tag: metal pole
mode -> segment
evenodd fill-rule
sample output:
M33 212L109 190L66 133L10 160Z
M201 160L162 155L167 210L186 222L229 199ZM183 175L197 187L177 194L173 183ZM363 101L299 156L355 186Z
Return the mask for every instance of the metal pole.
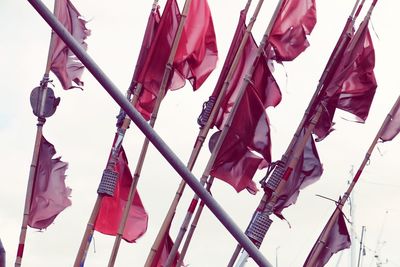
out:
M152 143L155 147L195 192L204 202L217 218L239 243L246 249L257 264L264 267L272 266L234 222L230 217L197 180L195 176L186 168L184 164L142 117L131 105L127 99L98 66L80 45L40 0L27 0L43 18L47 22L78 58L88 70L104 88L117 103L127 114L138 127Z

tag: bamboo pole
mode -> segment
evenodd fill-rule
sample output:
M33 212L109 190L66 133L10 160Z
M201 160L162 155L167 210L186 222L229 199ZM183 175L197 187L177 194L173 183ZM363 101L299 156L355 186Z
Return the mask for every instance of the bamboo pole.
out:
M245 44L250 33L256 18L261 5L259 5L256 9L254 14L246 30L245 34L236 54L228 73L222 89L214 105L211 113L209 117L205 126L201 128L198 135L193 149L186 167L190 170L192 170L203 144L205 139L218 112L220 104L224 96L242 53ZM177 190L174 198L171 204L169 209L151 249L145 264L146 267L150 267L154 259L155 255L160 248L161 242L166 235L175 213L178 204L185 188L186 184L185 180L182 180ZM252 0L248 0L245 7L244 11L246 14L250 6Z
M103 195L98 194L93 208L86 227L74 264L74 267L79 267L83 266L85 261L90 244L93 236L94 230L94 225L100 209L100 205ZM125 115L121 126L117 129L115 141L111 149L110 156L106 164L106 170L114 171L114 170L125 135L126 131L130 127L131 120L129 116ZM141 83L136 84L135 77L138 70L138 65L137 63L134 73L130 87L127 92L126 98L130 99L131 97L130 104L134 107L138 101L138 99L143 88ZM157 7L158 0L154 0L152 6L151 12L155 11ZM146 69L149 61L147 57L145 66ZM134 84L136 87L134 90L133 95L132 92Z
M316 243L316 247L313 254L310 256L309 263L304 267L310 267L315 266L315 263L323 249L328 235L341 211L342 208L348 199L355 186L359 179L366 165L369 161L371 155L384 129L391 119L395 113L400 104L400 95L396 101L388 115L387 115L378 132L372 142L361 164L348 188L339 202L328 222L325 227L321 235L318 239Z
M43 126L46 121L44 114L44 110L46 102L47 90L47 85L49 81L49 76L52 60L52 54L53 48L55 44L55 35L54 31L51 31L50 41L45 70L40 86L39 94L36 109L38 110L37 127L35 140L33 154L31 162L25 199L24 210L23 218L21 228L18 247L15 264L15 267L21 266L27 232L28 223L30 212L31 201L35 180L37 165L38 163L40 146L43 134L42 133ZM59 1L55 0L54 5L54 14L58 7Z
M178 267L183 266L183 262L187 252L189 246L193 235L196 228L201 215L204 208L204 203L205 202L201 201L194 217L190 228L180 254L179 259L176 265ZM213 176L210 176L206 183L206 190L211 193L211 188L214 178Z
M138 162L135 171L132 183L130 189L127 202L124 208L123 215L120 223L111 254L108 265L110 267L114 266L119 247L127 220L128 219L129 211L133 202L134 197L144 162L146 156L149 143L149 139L147 137L144 141ZM166 90L168 80L171 74L173 62L179 43L183 30L190 5L192 0L186 0L182 13L181 18L171 49L167 63L165 69L156 102L154 109L151 116L150 125L153 128L155 124L160 106Z
M151 142L155 147L168 162L187 183L192 189L205 203L210 210L235 239L247 250L256 263L262 266L272 266L264 256L260 253L256 247L234 222L232 219L218 203L205 189L197 180L195 176L186 168L184 164L161 138L148 124L142 117L139 112L134 109L126 98L121 94L119 89L115 85L73 37L40 0L27 0L38 13L54 30L84 65L88 70L103 87L104 89L127 114L136 125Z
M244 94L246 88L250 82L256 66L256 64L260 57L263 53L266 47L269 35L284 0L280 0L272 17L271 21L268 26L257 50L257 54L254 60L252 65L246 74L244 78L233 107L217 141L211 155L206 167L201 178L200 183L204 186L210 173L212 167L214 163L218 153L222 145L223 141L228 133L232 123L240 102ZM189 224L199 199L198 195L194 195L183 222L177 237L171 250L167 260L164 267L170 267L177 251L187 230ZM260 1L257 6L255 13L257 15L262 5L263 1ZM256 17L254 15L247 28L249 28L250 24L253 25ZM249 36L250 32L246 29ZM232 73L233 76L233 70Z
M349 47L350 33L354 24L355 20L359 13L364 2L363 0L361 5L359 5L360 0L357 0L346 23L344 32L345 34L340 37L331 55L318 83L316 91L314 93L302 119L288 147L281 160L285 165L284 171L280 174L277 174L277 169L275 169L271 177L278 179L276 189L269 188L272 192L265 191L262 199L254 215L255 216L257 212L267 213L268 217L272 214L273 208L281 190L286 186L286 182L297 163L300 155L303 151L308 138L311 138L311 134L315 127L315 125L321 115L324 104L319 101L320 96L324 94L325 85L332 75L336 70L337 63L345 49L350 49L353 47ZM232 267L234 264L242 248L238 244L228 264L228 267ZM368 20L373 8L374 4L373 4L364 20ZM300 138L301 132L304 128L306 131L302 138ZM253 222L250 222L247 229L249 229Z

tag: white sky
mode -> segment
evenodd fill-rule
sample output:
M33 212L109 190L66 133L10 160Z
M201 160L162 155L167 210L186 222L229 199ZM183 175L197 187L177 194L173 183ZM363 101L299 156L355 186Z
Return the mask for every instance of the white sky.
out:
M318 194L335 199L346 190L352 165L357 170L381 124L399 94L398 55L398 19L399 1L379 1L372 16L371 30L376 52L376 74L378 89L366 124L355 124L336 117L337 130L317 146L325 170L321 180L301 193L297 204L283 211L292 227L276 218L261 248L262 252L271 263L286 267L302 265L321 230L334 208L330 201L314 196ZM56 95L62 98L56 113L45 123L44 136L54 145L64 161L69 162L66 184L72 188L72 205L59 215L53 224L44 233L29 228L22 266L71 266L74 261L81 239L96 198L96 191L113 140L118 107L87 70L83 77L85 90L64 91L53 74ZM0 49L2 53L0 103L0 128L2 185L0 189L0 237L7 253L7 267L14 264L22 219L26 189L36 129L36 119L31 110L29 99L31 90L39 84L44 72L50 36L50 28L27 1L1 0L0 5ZM357 257L362 225L366 227L365 242L367 255L362 258L364 266L376 266L375 250L386 266L400 266L398 222L400 218L400 183L398 179L400 142L398 138L376 148L356 188L354 198L356 239L354 250ZM272 130L273 160L278 160L285 151L315 89L323 69L355 1L341 0L333 1L319 0L317 4L318 22L310 38L311 46L295 62L276 67L275 74L281 85L283 100L277 108L268 110ZM88 25L93 34L87 39L90 55L124 94L130 83L145 26L152 1L74 1L74 6L91 21ZM196 120L202 104L212 92L236 26L239 13L247 0L235 1L208 1L212 10L220 57L218 67L203 86L194 94L189 87L168 94L162 104L155 130L186 164L198 132ZM179 183L180 178L156 150L150 147L138 188L149 217L148 232L135 244L122 243L115 266L142 266L146 258ZM208 209L200 221L185 262L194 267L226 265L236 245L235 241ZM215 198L244 230L262 195L253 196L245 192L238 194L228 185L217 180L212 191ZM106 266L115 238L96 233L87 257L86 266ZM137 157L143 141L143 134L132 125L124 141L131 170L135 169ZM255 41L260 41L277 1L265 1L254 29ZM189 187L181 200L170 234L175 237L193 194ZM198 178L205 168L210 152L204 147L193 172ZM333 257L327 266L351 266L347 250L338 264L338 257ZM266 172L258 172L254 179L258 182ZM46 4L52 10L52 0L47 0ZM251 259L247 266L257 266Z

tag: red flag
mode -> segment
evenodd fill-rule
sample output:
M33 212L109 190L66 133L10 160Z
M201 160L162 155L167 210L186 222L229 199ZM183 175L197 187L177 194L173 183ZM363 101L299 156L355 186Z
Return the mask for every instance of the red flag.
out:
M368 30L367 24L361 24L360 29L353 38L344 54L340 64L336 72L327 86L326 93L324 100L326 104L324 111L320 119L315 128L314 133L321 139L327 136L332 130L334 113L337 108L345 111L355 116L354 120L358 122L364 122L367 118L372 101L374 97L377 85L373 69L375 65L375 55L371 37Z
M6 252L1 241L1 238L0 241L0 267L5 267L6 265Z
M256 187L252 179L256 171L263 160L269 164L271 161L271 149L269 123L263 104L252 87L248 87L239 105L237 112L235 113L233 121L218 153L212 168L210 174L232 185L238 193L247 187L251 193L257 191Z
M268 67L268 62L269 60L264 54L255 62L256 53L258 48L252 35L250 35L244 48L242 56L239 60L237 67L227 89L226 94L221 103L221 107L218 115L215 121L215 125L220 129L222 129L224 122L227 118L231 109L236 101L237 94L242 84L244 78L253 63L256 65L250 84L253 88L254 91L264 107L264 109L270 106L277 106L281 100L281 92L273 76ZM242 34L244 33L246 25L242 24ZM222 89L215 88L214 92L218 92ZM220 84L222 87L223 83Z
M210 9L206 0L193 0L190 5L189 11L187 17L174 61L174 65L178 70L182 77L189 80L195 90L199 88L207 78L211 72L215 69L218 58L218 54L215 33Z
M271 32L269 39L270 42L274 48L276 55L276 59L279 61L290 61L294 59L309 46L309 42L305 36L310 34L314 27L317 21L315 0L285 0L282 5Z
M287 207L295 203L299 194L301 189L303 189L307 186L317 181L321 176L323 172L323 168L321 163L319 157L315 144L314 140L311 135L307 141L306 145L302 154L299 159L295 168L290 176L287 181L284 190L280 192L278 199L274 208L274 212L278 215L280 215L282 210ZM302 134L299 138L301 139L304 134L304 129Z
M103 196L101 201L98 215L94 227L95 230L108 235L117 235L119 225L122 218L123 211L127 201L132 181L132 176L129 169L127 158L122 147L116 167L118 174L118 180L113 197L109 196ZM134 196L133 202L130 208L128 217L122 237L128 242L134 242L146 232L148 221L148 216L144 208L139 195L137 191Z
M155 104L157 96L159 92L165 69L170 54L173 41L174 40L179 23L180 17L180 12L176 0L168 0L159 23L156 33L150 47L145 63L138 74L137 78L137 82L143 85L142 92L139 97L138 102L135 107L142 115L147 120L149 120ZM179 88L184 86L185 82L178 74L171 74L167 88Z
M333 226L330 230L325 241L321 240L320 241L321 235L312 249L305 262L303 266L309 266L311 257L317 257L317 260L312 267L322 267L328 262L332 255L342 250L350 247L351 243L350 237L345 222L343 213L339 212L338 216L336 216L335 221ZM322 250L319 255L314 255L316 248L318 244L323 244L324 248ZM326 225L322 233L326 233ZM330 220L334 219L331 216Z
M160 19L159 6L157 5L155 9L151 11L148 20L141 47L136 64L130 88L132 92L137 84L139 74L144 67L147 58L153 41L157 32L158 27L160 23Z
M171 250L174 244L172 239L169 234L169 228L167 232L160 244L160 248L162 245L162 250L158 249L154 257L151 267L163 267L167 260ZM177 251L177 253L172 263L172 266L177 267L178 260L179 260L180 255Z
M42 229L46 228L53 222L57 215L63 211L67 207L71 205L70 197L71 189L65 186L65 172L68 166L68 163L61 161L60 157L53 159L53 157L56 153L55 147L42 136L39 152L38 164L37 164L31 200L28 224L31 228Z
M397 102L397 106L393 109L394 111L390 121L385 125L380 135L380 139L384 142L393 140L397 135L400 131L400 102Z
M84 85L80 79L84 70L84 66L59 37L55 34L54 39L54 45L50 47L51 63L51 70L57 77L60 81L62 86L65 90L73 88L79 88ZM55 10L55 15L58 19L77 41L81 44L83 48L87 49L87 44L83 41L90 35L90 31L86 27L87 20L86 22L69 0L59 0ZM78 86L72 86L72 81L77 85Z

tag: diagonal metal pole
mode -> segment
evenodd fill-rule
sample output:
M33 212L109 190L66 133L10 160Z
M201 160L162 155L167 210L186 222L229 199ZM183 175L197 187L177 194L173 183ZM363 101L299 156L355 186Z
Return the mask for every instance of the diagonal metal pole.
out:
M248 238L233 221L230 217L197 180L195 176L186 168L184 164L160 137L131 105L126 98L80 45L54 16L44 4L39 0L27 0L33 7L60 37L97 80L117 103L127 114L137 126L146 136L156 148L193 190L205 203L211 211L237 241L244 247L259 266L267 267L272 266Z

